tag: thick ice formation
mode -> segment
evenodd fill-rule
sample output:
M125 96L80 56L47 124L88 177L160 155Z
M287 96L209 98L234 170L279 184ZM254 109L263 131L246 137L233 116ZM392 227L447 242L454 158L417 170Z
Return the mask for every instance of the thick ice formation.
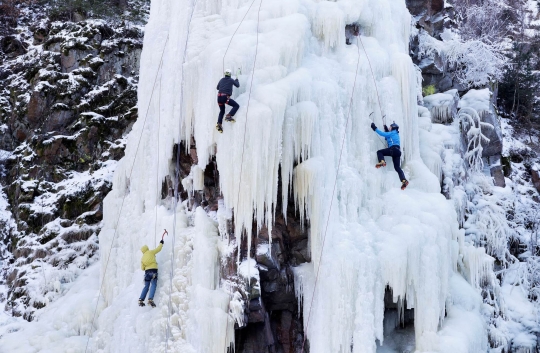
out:
M178 352L223 352L234 338L234 320L243 320L240 298L219 284L220 256L230 255L224 224L233 208L237 244L251 234L254 218L258 226L272 226L277 198L289 196L277 194L279 177L285 190L292 188L299 212L310 221L312 263L301 265L295 272L297 294L303 302L304 324L312 353L325 352L376 352L377 339L383 343L384 287L391 287L393 299L414 308L416 348L418 352L479 352L486 336L480 313L481 300L474 288L458 274L458 262L474 284L487 265L468 253L459 226L456 203L440 194L444 167L453 173L452 157L459 148L454 130L432 128L428 111L417 107L418 78L408 54L411 19L403 0L343 0L339 1L289 0L256 0L243 23L237 27L253 0L153 0L141 62L138 120L130 134L126 154L116 170L113 190L106 199L104 228L100 235L102 292L89 348L99 352L161 352L168 348ZM203 188L203 171L212 155L216 156L223 202L217 214L206 215L201 208L190 214L182 205L177 208L175 229L172 203L159 200L162 179L174 172L173 145L181 140L188 141L195 137L199 163L182 185L190 192ZM404 192L390 162L386 170L374 170L376 150L387 146L369 128L372 111L375 123L382 129L382 110L387 122L400 124L404 169L412 184ZM137 308L136 300L141 288L140 246L156 246L163 227L170 232L159 258L160 274L156 310ZM241 106L235 125L224 123L224 134L215 132L217 110L215 86L225 67L243 71L234 98ZM364 45L369 56L382 103L380 108L367 57L357 44L345 45L345 24L359 23ZM449 295L462 289L470 291L472 298ZM243 277L256 270L247 261ZM314 274L321 267L316 289ZM91 318L79 319L89 327ZM186 62L182 60L187 41Z
M423 98L424 106L430 110L432 116L433 122L442 123L448 123L452 121L457 115L457 109L459 98L458 91L454 89L444 93L439 93L427 96Z

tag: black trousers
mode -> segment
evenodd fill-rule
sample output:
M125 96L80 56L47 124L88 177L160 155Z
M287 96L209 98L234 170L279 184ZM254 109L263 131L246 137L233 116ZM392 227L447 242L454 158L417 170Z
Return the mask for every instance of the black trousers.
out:
M403 171L400 166L400 160L401 154L400 147L398 146L392 146L392 147L384 149L378 150L377 153L378 160L379 162L384 160L384 156L387 156L392 157L393 162L395 171L398 173L401 182L402 181L406 179Z
M227 104L233 107L230 112L229 115L234 116L240 107L238 103L237 103L232 99L231 99L226 96L218 96L217 99L220 111L218 118L218 124L222 124L223 119L225 112L225 104Z

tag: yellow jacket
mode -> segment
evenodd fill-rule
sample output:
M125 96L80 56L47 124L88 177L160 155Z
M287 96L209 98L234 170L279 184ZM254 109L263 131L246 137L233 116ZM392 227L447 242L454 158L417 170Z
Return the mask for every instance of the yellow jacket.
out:
M141 268L143 271L151 269L158 269L158 266L155 255L161 251L163 246L163 244L159 244L157 248L153 250L149 250L148 246L144 245L141 249L141 250L143 254L141 261Z

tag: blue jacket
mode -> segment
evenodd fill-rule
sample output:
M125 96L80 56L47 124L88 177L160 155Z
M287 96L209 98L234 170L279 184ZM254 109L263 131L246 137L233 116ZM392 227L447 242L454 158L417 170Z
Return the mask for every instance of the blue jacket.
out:
M388 146L389 147L396 146L400 147L400 137L398 131L394 130L389 132L384 132L376 128L375 132L386 139Z

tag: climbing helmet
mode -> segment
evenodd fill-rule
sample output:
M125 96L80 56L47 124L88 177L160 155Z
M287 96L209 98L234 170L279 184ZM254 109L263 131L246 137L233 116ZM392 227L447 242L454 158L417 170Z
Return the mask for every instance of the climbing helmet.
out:
M224 75L230 77L232 74L232 70L230 69L226 69L224 73Z

